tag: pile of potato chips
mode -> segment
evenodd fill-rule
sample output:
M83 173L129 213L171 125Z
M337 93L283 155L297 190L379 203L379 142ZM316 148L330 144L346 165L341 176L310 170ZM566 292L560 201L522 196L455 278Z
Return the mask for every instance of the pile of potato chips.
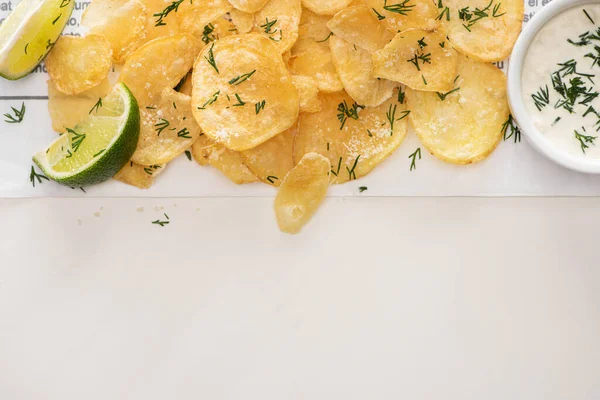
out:
M523 0L214 0L93 0L83 15L82 24L90 30L84 37L61 37L46 60L49 76L49 107L54 129L61 133L84 118L110 88L108 76L113 67L138 100L141 114L141 131L137 149L130 163L114 178L147 189L169 162L189 150L200 166L212 165L237 184L259 181L280 188L274 205L281 230L294 233L303 228L325 197L329 186L364 177L398 148L406 136L409 120L425 147L437 158L455 164L469 164L485 159L502 139L502 126L509 117L504 75L491 63L507 58L520 32L523 15Z

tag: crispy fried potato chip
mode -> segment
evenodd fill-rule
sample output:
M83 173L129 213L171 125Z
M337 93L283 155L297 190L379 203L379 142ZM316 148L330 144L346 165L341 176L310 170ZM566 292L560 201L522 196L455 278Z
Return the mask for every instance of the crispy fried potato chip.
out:
M122 64L126 58L144 42L146 35L147 15L148 11L144 4L139 0L94 0L85 10L80 24L89 28L89 33L95 34L103 36L111 43L113 52L113 58L117 64Z
M290 50L297 40L302 9L300 0L271 0L259 11L255 15L254 23L255 25L255 30L273 41L279 49L282 54Z
M475 60L486 62L502 61L508 57L521 31L524 14L524 2L520 0L499 1L475 0L445 0L442 5L448 9L447 13L451 17L442 19L447 31L449 39L457 50ZM479 18L478 16L486 15L486 17Z
M145 44L127 59L120 76L120 80L126 84L133 93L141 107L148 105L160 97L165 87L174 88L192 67L195 58L203 45L201 41L189 35L176 35L153 40Z
M247 13L234 8L229 13L233 24L234 24L237 30L237 33L241 34L248 33L254 26L254 13Z
M379 22L368 7L361 5L347 8L336 14L327 24L328 28L337 36L371 53L381 49L389 43L393 39L394 35L391 31L387 30L384 25Z
M210 165L217 169L233 182L237 184L242 184L256 182L258 179L248 168L244 162L241 153L236 151L231 150L220 144L211 140L205 135L201 135L194 143L192 147L192 153L195 160L202 166Z
M270 185L279 187L284 177L294 168L293 155L293 150L294 140L297 129L297 124L291 128L253 149L241 152L244 162L249 169L260 180Z
M75 95L86 91L96 86L107 78L112 65L112 50L110 44L104 37L96 35L89 35L84 37L66 36L61 36L47 57L45 61L48 72L57 89L66 94Z
M254 13L262 9L269 0L228 0L235 9L248 13Z
M330 159L332 183L343 183L366 175L396 150L405 138L407 130L407 112L403 103L404 99L396 94L380 106L372 108L363 108L353 101L351 97L344 92L332 94L321 94L322 111L310 114L301 114L294 147L294 158L297 162L307 153L316 152Z
M172 12L164 16L163 12L172 4L172 0L141 0L146 7L147 11L146 36L144 42L145 43L160 37L175 35L179 33L180 31L179 21L176 14Z
M402 83L413 89L425 91L434 91L445 92L452 89L454 80L456 76L457 53L449 44L444 34L439 31L430 32L418 29L412 29L397 34L390 44L373 55L374 76L383 78Z
M398 84L385 79L378 79L373 77L373 62L371 54L364 50L346 41L335 36L332 36L329 41L335 67L347 93L360 105L375 107L380 105L391 97L394 89Z
M296 122L299 112L299 97L290 75L277 48L272 41L257 33L229 36L205 47L197 59L193 74L193 112L203 131L209 138L220 143L233 150L244 151L257 146L289 128Z
M140 133L137 149L132 158L134 162L143 165L165 164L178 156L191 146L200 134L200 129L193 117L191 106L191 97L167 87L163 91L159 100L146 106L140 105L140 116L141 120Z
M175 89L177 91L186 95L191 96L193 87L192 84L192 71L189 72L189 73L184 76L178 85Z
M502 126L509 118L509 109L507 99L505 75L493 65L471 60L461 55L458 60L458 78L455 83L455 88L449 93L440 94L407 90L406 97L411 112L410 119L421 141L434 156L446 162L457 164L469 164L483 160L496 148L503 136Z
M232 8L231 4L226 0L196 0L192 1L184 1L179 7L176 13L179 21L181 32L189 33L198 38L202 37L205 30L205 26L215 21L229 12Z
M107 78L98 85L84 92L74 95L67 95L58 90L51 80L47 81L49 101L48 102L48 107L52 122L53 129L57 132L64 133L67 128L73 128L93 111L96 104L109 93L111 88Z
M407 0L409 1L399 0L395 1L391 0L366 0L366 4L376 18L382 22L390 31L394 33L414 28L428 30L436 30L440 23L436 19L441 11L436 10L436 2L429 0Z
M337 92L343 90L343 86L336 71L332 58L331 52L329 48L328 41L332 33L327 27L328 16L319 16L306 9L303 8L299 30L299 37L291 51L292 57L288 60L287 64L291 72L296 75L302 75L309 76L315 79L320 90L326 92Z
M326 15L328 16L333 15L345 8L351 4L353 0L302 0L302 5L316 14L321 15Z
M114 177L117 181L142 189L147 189L152 186L157 175L164 171L166 164L159 165L145 166L137 164L131 161L124 166Z
M307 153L298 164L284 179L275 200L275 210L277 221L282 232L293 234L298 233L311 219L325 198L329 185L329 178L328 174L330 167L328 158L316 153Z
M319 97L319 88L316 80L312 77L301 75L292 75L293 85L297 88L300 100L300 112L317 112L321 110L321 105Z

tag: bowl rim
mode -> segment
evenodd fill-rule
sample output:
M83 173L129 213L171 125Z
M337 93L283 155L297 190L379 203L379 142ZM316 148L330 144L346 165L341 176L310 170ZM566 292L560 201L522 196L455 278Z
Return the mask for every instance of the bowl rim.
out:
M534 15L524 28L516 42L509 60L507 82L507 90L510 109L514 118L530 144L549 159L567 168L584 173L600 174L600 159L586 159L572 155L554 145L534 126L530 116L526 110L521 91L522 87L521 82L522 68L527 51L532 41L542 27L554 17L560 13L571 8L588 4L600 4L599 0L553 0Z

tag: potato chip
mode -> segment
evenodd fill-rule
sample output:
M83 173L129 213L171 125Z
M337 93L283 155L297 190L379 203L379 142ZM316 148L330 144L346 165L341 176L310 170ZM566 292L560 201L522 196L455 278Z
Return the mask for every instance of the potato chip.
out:
M302 0L302 5L316 14L321 15L326 15L328 16L333 15L350 5L352 2L352 0Z
M151 165L167 163L181 154L193 144L200 134L200 129L193 117L191 106L191 97L167 87L163 91L160 98L156 102L145 106L140 105L140 135L137 148L132 158L134 162L143 165Z
M241 34L248 33L254 26L254 13L247 13L234 8L229 13L233 24L234 24L237 30L237 33Z
M327 26L330 16L321 16L314 13L307 9L303 9L301 16L299 30L299 37L298 41L292 50L292 56L305 51L305 50L302 46L304 40L320 42L321 43L325 43L331 34L331 32Z
M192 154L199 165L203 166L210 165L222 172L228 179L237 184L242 184L256 182L258 179L248 168L245 163L240 152L231 150L220 144L211 140L205 135L201 135L194 143L192 147Z
M52 123L53 130L60 133L64 133L67 128L73 128L81 121L88 116L100 99L104 98L110 91L111 87L107 78L98 85L84 92L74 95L67 95L58 90L50 79L47 81L49 102L48 100L48 107Z
M107 78L112 65L112 50L110 44L104 37L96 35L89 35L84 37L66 36L61 36L47 57L45 61L49 76L53 81L57 89L66 94L75 95L86 91L96 86Z
M181 31L193 35L198 38L202 37L204 33L206 25L213 23L219 18L223 16L233 8L227 0L195 0L190 2L184 1L179 7L176 13L179 21Z
M483 160L496 148L503 136L502 126L509 118L509 109L507 99L505 75L493 65L471 60L461 54L458 59L458 77L451 92L440 94L407 90L406 97L411 112L410 119L423 145L436 157L447 162L457 164L469 164Z
M255 15L254 23L255 25L255 30L273 41L282 53L289 51L298 39L299 26L302 9L300 0L271 0L259 11Z
M378 79L373 77L373 62L371 54L364 50L346 41L335 36L332 36L329 41L335 67L347 93L360 105L374 107L378 106L391 97L394 89L398 84L385 79Z
M114 179L126 184L142 189L147 189L152 186L157 175L164 171L166 164L159 165L145 166L137 164L131 161L124 166L114 177Z
M328 159L317 153L307 153L298 164L284 179L275 200L275 210L277 221L282 232L293 234L298 233L310 220L326 197L329 184L329 178L328 173L330 168Z
M267 184L278 187L286 175L294 168L293 153L294 138L297 131L297 124L291 128L253 149L247 150L241 153L243 159L245 164L256 177Z
M447 31L449 39L457 50L471 58L479 61L488 62L502 61L509 56L520 33L524 16L524 2L520 0L499 1L475 0L446 0L441 3L449 16L442 19Z
M153 40L145 44L129 57L122 70L120 80L126 84L133 93L141 107L148 105L160 97L165 87L174 88L192 67L196 56L202 47L202 42L189 35L176 35Z
M257 33L229 36L205 47L197 59L193 74L193 112L203 131L209 138L220 143L233 150L244 151L257 146L289 128L296 122L299 111L299 97L290 75L277 48L272 41Z
M344 92L332 94L321 94L322 112L300 114L299 127L294 146L294 158L297 162L307 153L316 152L330 159L332 183L342 183L359 178L367 174L396 150L405 138L409 111L406 110L403 97L396 94L380 106L364 108L353 101L351 97Z
M436 2L429 0L366 0L367 7L372 11L373 15L392 32L395 33L414 28L428 30L434 30L438 28L439 24L438 18L439 12L436 7Z
M394 35L391 31L387 30L384 25L379 22L368 7L361 5L347 8L336 14L327 24L328 28L337 36L371 53L381 49L389 43L393 39Z
M258 11L264 7L268 0L228 0L235 9L248 13L254 13Z
M321 105L319 97L319 88L316 80L312 77L301 75L292 75L293 85L297 88L300 100L300 112L317 112L321 110Z
M289 68L292 73L296 75L304 75L313 77L316 81L320 91L331 93L343 90L343 85L338 75L333 62L333 58L327 42L323 43L319 43L314 41L305 41L305 51L292 57L289 62Z
M143 43L146 43L160 37L164 37L178 34L180 31L179 21L175 12L171 12L164 16L164 11L172 4L172 0L141 0L147 9L146 24L146 36Z
M457 56L456 52L451 46L442 32L438 31L431 32L418 29L412 29L397 34L390 44L373 54L374 76L383 78L402 83L413 89L425 91L434 91L445 92L452 89L454 80L456 76Z
M111 44L113 52L113 58L117 64L122 64L127 57L145 41L148 10L140 0L95 0L89 4L84 12L81 21L81 25L89 28L89 33L104 36Z

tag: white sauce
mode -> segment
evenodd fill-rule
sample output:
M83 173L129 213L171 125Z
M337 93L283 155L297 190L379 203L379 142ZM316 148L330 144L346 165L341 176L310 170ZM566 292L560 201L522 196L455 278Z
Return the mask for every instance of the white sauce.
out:
M523 99L528 113L531 117L534 125L549 141L559 148L576 156L600 159L600 137L600 129L600 95L586 104L578 104L586 98L582 93L578 96L571 113L559 104L566 99L554 88L552 76L564 67L559 66L573 59L576 63L575 73L570 73L565 68L559 75L568 89L572 87L572 79L579 77L582 81L582 87L593 93L600 92L600 50L596 51L595 46L600 46L600 40L588 39L589 44L577 46L568 42L568 38L574 42L581 43L580 35L600 33L600 10L600 4L590 4L572 8L558 15L551 20L539 31L529 47L523 66L522 81ZM540 103L541 111L537 107L532 95L537 94L548 86L549 104L544 99ZM585 56L590 53L599 56L599 63L593 66L594 60ZM589 148L582 149L581 141L576 138L575 130L581 135L580 138ZM594 75L591 79L580 74ZM589 111L590 105L598 114ZM583 136L587 136L588 143Z

